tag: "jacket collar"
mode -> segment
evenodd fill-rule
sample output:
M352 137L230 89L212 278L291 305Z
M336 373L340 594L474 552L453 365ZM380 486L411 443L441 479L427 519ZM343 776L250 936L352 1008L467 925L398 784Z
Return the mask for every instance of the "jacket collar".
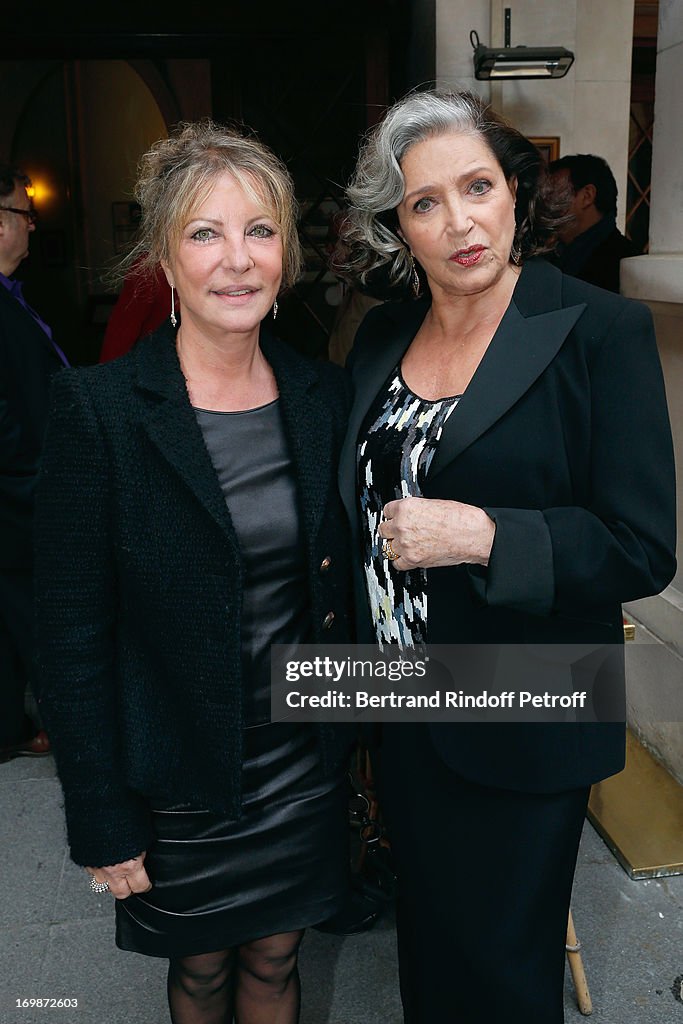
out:
M238 543L226 503L189 398L175 347L175 332L169 324L164 324L158 331L135 346L132 353L136 386L143 395L142 424L150 440L189 487L202 505L226 534L234 550L238 552ZM284 426L294 468L305 533L310 542L315 538L324 509L329 485L330 460L316 459L314 451L329 451L331 426L328 413L318 387L319 376L314 364L302 357L262 327L259 344L276 377Z
M543 259L532 259L525 264L516 285L511 302L455 413L447 421L428 475L430 481L508 411L531 386L551 362L585 309L585 303L563 308L561 272ZM380 306L372 348L366 345L359 357L354 381L355 398L340 470L341 487L350 513L355 505L356 442L363 420L380 388L412 342L429 308L429 298Z
M519 278L510 304L455 412L447 421L428 475L431 480L505 414L529 389L545 370L557 354L586 307L585 303L562 308L562 274L546 261L532 260L525 265Z

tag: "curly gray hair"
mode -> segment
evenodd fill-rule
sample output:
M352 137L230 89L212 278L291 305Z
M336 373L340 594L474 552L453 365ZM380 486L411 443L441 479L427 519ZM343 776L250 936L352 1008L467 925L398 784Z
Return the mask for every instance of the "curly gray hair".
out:
M362 144L354 173L346 191L347 211L339 232L339 242L333 260L334 269L339 275L368 288L381 270L387 275L390 288L405 290L410 282L413 266L409 250L399 236L396 209L403 199L406 186L400 164L408 150L420 141L449 132L475 135L481 137L498 161L507 180L518 179L515 207L516 243L523 258L551 249L550 239L562 219L562 210L543 189L547 176L543 157L532 143L473 93L434 90L410 93L390 107L382 121L371 131Z

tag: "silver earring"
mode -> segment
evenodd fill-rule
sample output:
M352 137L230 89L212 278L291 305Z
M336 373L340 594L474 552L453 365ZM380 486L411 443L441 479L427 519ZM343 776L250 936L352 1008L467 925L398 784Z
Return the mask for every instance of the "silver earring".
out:
M522 259L522 251L520 246L516 239L511 246L510 257L513 263L517 266L521 265Z
M420 295L421 287L419 276L417 272L415 260L412 253L410 253L411 269L411 284L414 295L417 299Z
M277 317L278 311L278 303L276 298L273 305L273 319L274 321Z
M177 318L175 314L174 291L173 285L171 288L171 306L170 321L174 329L177 325Z

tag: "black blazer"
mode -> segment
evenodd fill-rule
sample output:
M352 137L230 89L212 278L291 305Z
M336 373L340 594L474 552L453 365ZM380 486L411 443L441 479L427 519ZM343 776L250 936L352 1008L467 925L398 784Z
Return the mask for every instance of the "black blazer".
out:
M77 863L98 865L119 862L147 847L151 839L148 808L151 800L182 803L239 814L243 716L240 648L241 558L229 512L187 394L170 327L164 327L119 360L58 375L55 385L36 505L36 588L40 702L62 782L72 856ZM336 486L336 468L348 412L349 384L341 368L305 359L262 331L261 346L277 378L285 430L295 468L306 549L315 642L347 642L350 624L348 527ZM349 734L338 727L317 726L325 770L335 771L349 751Z
M0 569L29 569L32 563L33 499L49 404L49 390L52 375L63 366L50 340L33 316L0 284Z
M621 603L660 592L675 573L675 495L673 450L662 376L650 313L647 307L562 274L543 259L525 264L509 307L470 384L445 427L424 488L425 497L455 499L485 508L497 526L489 567L456 566L428 570L428 639L430 643L579 643L618 644L624 642ZM554 791L587 785L623 768L625 728L618 724L439 724L429 726L433 742L446 762L470 780L526 791ZM427 298L416 302L385 304L368 313L359 331L350 361L356 392L340 469L341 491L357 535L355 460L358 432L371 402L412 341L429 307ZM362 573L357 571L355 583L359 612L359 640L372 643Z

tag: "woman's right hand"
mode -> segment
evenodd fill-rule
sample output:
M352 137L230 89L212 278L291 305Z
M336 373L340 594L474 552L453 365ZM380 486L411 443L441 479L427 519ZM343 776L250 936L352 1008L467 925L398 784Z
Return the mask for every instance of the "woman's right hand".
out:
M451 499L424 498L413 496L389 501L383 508L384 518L378 529L379 538L390 541L397 557L392 562L393 568L403 571L417 567L430 568L467 563L488 565L497 526L483 509Z
M106 882L109 886L109 891L118 899L125 899L133 893L141 893L149 891L153 886L144 866L146 851L142 853L133 858L118 864L101 867L85 867L88 874L100 883Z

